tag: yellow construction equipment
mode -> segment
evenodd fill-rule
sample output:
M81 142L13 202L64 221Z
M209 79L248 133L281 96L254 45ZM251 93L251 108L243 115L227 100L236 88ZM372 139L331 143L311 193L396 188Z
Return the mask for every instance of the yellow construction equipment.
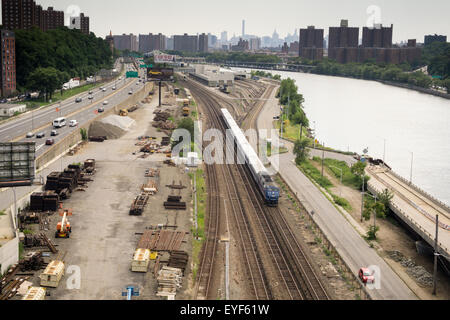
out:
M126 109L121 109L119 115L122 116L128 116L128 110Z
M189 99L184 99L183 102L183 107L189 107L190 102Z
M189 107L185 107L184 109L183 107L183 115L184 117L188 117L190 113L190 111Z

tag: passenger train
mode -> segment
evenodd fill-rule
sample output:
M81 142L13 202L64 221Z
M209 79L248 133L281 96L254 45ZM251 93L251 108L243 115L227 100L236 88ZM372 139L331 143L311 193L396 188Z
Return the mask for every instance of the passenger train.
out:
M222 109L223 118L227 126L230 130L232 134L237 147L238 153L245 161L258 185L259 189L265 200L265 205L277 207L280 195L280 190L276 185L262 163L255 151L246 138L240 127L237 124L232 116L227 109Z

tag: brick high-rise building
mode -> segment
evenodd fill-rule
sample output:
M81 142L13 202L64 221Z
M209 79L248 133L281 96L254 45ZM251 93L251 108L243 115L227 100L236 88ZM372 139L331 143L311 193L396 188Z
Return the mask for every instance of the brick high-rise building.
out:
M380 24L376 24L373 28L363 27L363 37L362 46L368 48L372 47L375 48L392 48L393 29L393 25L391 23L391 27L384 27Z
M43 22L43 29L41 29L45 32L46 31L55 29L64 26L64 12L62 11L55 11L53 7L49 7L47 10L43 10L42 12Z
M6 96L10 95L16 91L16 64L15 41L15 36L14 32L6 30L0 30L1 56L0 60L2 68L0 79L1 93L2 96Z
M124 50L134 51L138 51L138 49L137 36L132 34L128 35L125 34L121 35L115 35L113 36L114 40L114 47L119 50L123 51Z
M208 41L209 43L208 35L204 33L203 33L199 35L199 41L198 39L199 47L198 51L204 53L204 52L208 52L208 48L209 46Z
M166 37L160 33L156 35L151 33L147 35L139 35L139 52L144 53L146 53L151 52L155 50L159 50L161 51L166 50Z
M324 29L317 29L313 26L308 26L308 29L300 29L299 54L299 56L307 59L314 60L322 60L323 56L324 38Z
M90 32L90 21L89 17L85 16L84 13L79 13L81 14L77 17L71 17L70 19L70 23L69 28L72 29L77 29L81 31L81 32L85 34L89 34Z
M185 33L184 35L175 35L173 36L174 42L174 50L176 51L197 52L198 52L198 36L191 36Z
M2 20L3 28L7 30L25 29L29 29L36 24L36 12L35 14L36 6L35 1L31 0L2 0Z
M347 62L346 51L341 48L357 48L359 44L359 28L355 27L348 27L348 20L341 20L341 27L329 27L328 50L328 57L340 63L344 63Z
M38 27L43 31L52 30L64 26L64 11L56 11L50 6L47 10L43 10L42 6L36 4L34 0L2 0L2 18L3 28L7 30L30 29L34 26Z

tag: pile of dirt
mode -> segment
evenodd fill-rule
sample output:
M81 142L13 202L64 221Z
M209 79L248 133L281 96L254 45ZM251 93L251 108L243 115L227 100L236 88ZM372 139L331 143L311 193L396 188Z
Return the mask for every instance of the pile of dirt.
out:
M111 115L99 121L96 121L91 124L89 128L89 136L92 137L101 136L105 136L109 139L117 139L121 137L129 130L131 126L135 124L134 120L128 117L121 117L117 115Z
M95 121L90 125L89 130L89 136L92 137L101 136L105 136L109 139L118 139L123 136L126 132L126 131L116 126L109 124L104 123L100 121Z

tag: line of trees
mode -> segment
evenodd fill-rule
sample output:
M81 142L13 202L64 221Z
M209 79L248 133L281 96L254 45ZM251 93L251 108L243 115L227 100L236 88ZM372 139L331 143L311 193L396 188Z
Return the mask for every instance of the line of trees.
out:
M73 77L79 77L83 79L94 74L99 70L103 68L111 68L113 63L110 48L107 42L103 38L98 38L92 33L88 35L82 33L78 30L71 30L65 27L62 27L57 29L44 32L37 28L33 28L30 30L15 30L16 42L16 57L17 83L19 91L24 91L28 89L34 90L37 86L36 82L38 76L43 76L47 78L53 77L53 81L45 81L50 85L43 91L47 92L53 88L54 81L60 89L63 82Z

